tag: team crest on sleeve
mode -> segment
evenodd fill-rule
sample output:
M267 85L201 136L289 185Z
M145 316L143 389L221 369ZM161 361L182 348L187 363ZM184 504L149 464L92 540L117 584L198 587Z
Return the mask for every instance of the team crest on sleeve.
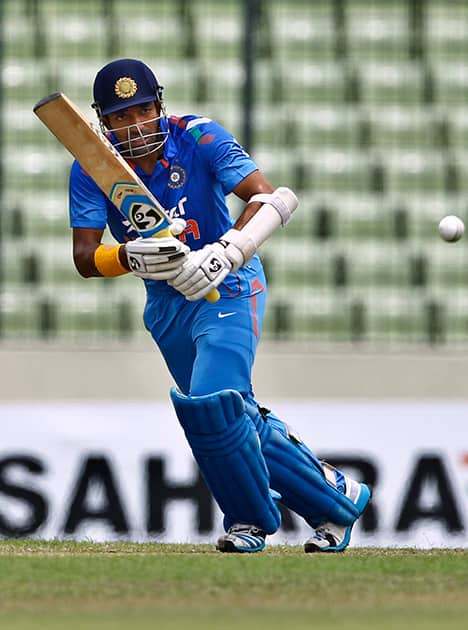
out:
M185 184L186 180L186 175L185 171L181 166L177 165L172 165L170 171L169 176L168 187L172 189L176 189L181 188Z

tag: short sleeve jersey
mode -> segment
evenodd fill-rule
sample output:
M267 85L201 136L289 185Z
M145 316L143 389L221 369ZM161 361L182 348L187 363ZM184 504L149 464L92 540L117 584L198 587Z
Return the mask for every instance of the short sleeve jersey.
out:
M232 135L216 122L202 116L188 115L183 117L172 116L169 120L170 133L164 148L163 158L158 161L153 172L149 175L131 163L138 175L172 217L180 217L186 220L187 226L180 238L193 250L199 249L208 243L215 241L232 226L233 222L225 198L242 180L258 168L252 159ZM139 236L130 224L100 190L75 160L70 175L69 200L70 221L71 227L102 229L108 226L117 242L123 243Z

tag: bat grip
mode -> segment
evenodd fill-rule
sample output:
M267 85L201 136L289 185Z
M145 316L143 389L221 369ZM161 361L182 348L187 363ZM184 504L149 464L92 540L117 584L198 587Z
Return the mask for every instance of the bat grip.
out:
M220 294L217 289L213 289L204 297L208 302L213 303L217 302L220 298ZM152 236L156 238L159 237L164 237L173 236L173 234L169 228L165 228Z

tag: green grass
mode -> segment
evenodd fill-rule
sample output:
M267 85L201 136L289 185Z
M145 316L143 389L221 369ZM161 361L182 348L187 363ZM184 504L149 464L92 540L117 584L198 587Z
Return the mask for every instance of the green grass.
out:
M305 555L299 547L272 547L259 555L224 555L214 552L212 546L117 543L108 544L63 542L1 541L0 546L0 628L16 630L38 628L75 630L93 628L117 630L135 628L226 630L293 629L379 628L386 629L412 626L412 630L444 628L465 628L468 615L468 550L416 550L350 549L345 554L327 555Z

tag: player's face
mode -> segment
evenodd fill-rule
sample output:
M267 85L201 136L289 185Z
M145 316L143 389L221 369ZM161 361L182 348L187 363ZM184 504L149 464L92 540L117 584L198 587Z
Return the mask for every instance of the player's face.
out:
M117 140L116 147L124 157L137 158L144 157L161 149L167 138L167 131L161 131L160 122L162 118L160 107L156 101L134 106L109 114L106 118L106 127L113 133Z

